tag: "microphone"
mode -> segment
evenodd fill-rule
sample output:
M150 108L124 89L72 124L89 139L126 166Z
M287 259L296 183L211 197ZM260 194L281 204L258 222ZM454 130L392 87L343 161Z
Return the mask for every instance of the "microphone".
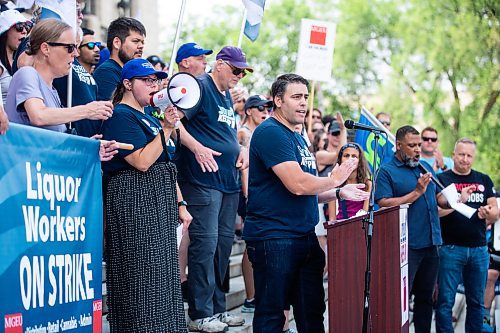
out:
M431 174L431 179L436 185L440 190L444 190L445 188L443 184L436 178ZM429 173L429 171L419 162L418 164L418 168L423 172L423 174Z
M346 120L344 124L346 128L351 129L356 129L374 132L384 132L384 130L383 129L379 127L373 126L368 125L355 122L352 120Z

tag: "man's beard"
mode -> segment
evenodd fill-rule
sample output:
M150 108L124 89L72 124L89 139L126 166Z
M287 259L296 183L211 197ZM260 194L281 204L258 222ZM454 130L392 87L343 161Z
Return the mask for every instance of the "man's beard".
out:
M417 155L413 158L412 158L404 153L403 151L400 151L400 156L402 160L403 163L407 166L414 168L418 166L419 162L420 155Z
M123 64L127 63L128 61L133 59L133 55L132 57L127 56L125 52L121 49L119 49L118 54L118 56L120 60Z

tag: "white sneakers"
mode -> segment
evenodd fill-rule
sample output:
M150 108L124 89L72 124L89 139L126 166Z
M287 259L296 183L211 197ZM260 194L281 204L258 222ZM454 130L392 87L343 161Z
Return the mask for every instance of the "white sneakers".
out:
M188 327L189 331L209 333L213 333L226 332L228 329L228 325L218 320L216 316L193 320L189 320Z
M226 324L230 327L239 326L243 325L245 323L245 319L241 317L234 315L229 314L228 312L223 312L225 313L220 313L215 315L216 318L221 322Z
M188 325L188 330L196 332L213 333L228 332L228 326L240 326L244 324L245 320L240 317L232 315L226 312L220 313L210 317L194 320L189 320Z

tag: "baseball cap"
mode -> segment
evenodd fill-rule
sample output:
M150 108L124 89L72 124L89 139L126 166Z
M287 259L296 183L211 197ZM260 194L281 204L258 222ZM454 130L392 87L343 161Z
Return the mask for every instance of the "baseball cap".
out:
M271 107L272 105L272 101L265 98L264 96L260 95L254 95L249 97L245 103L244 108L246 110L253 107L263 106L267 106Z
M216 57L217 60L223 60L229 62L233 66L237 68L244 69L248 70L249 72L253 72L253 68L248 65L246 61L246 56L240 48L232 46L224 46L221 50Z
M155 66L155 65L159 63L163 69L166 65L165 63L159 56L155 55L152 55L146 58L146 60L147 60Z
M164 79L168 77L168 73L161 71L156 71L151 63L145 59L139 58L137 59L133 59L127 62L122 69L122 73L121 78L122 80L127 79L129 80L135 77L142 77L152 75L156 75L160 79Z
M186 43L180 46L177 52L176 58L176 62L177 64L181 62L182 60L192 56L207 55L212 54L213 50L208 49L204 49L197 44L193 42L189 43Z
M330 133L340 133L341 129L340 130L340 126L336 120L332 120L330 123L329 128L330 129L328 129Z
M2 34L7 31L14 25L17 23L30 21L18 11L13 9L9 9L0 13L0 34Z

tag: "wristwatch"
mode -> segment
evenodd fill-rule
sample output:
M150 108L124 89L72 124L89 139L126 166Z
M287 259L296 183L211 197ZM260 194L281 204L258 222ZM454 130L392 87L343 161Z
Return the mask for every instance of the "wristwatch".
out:
M338 187L335 191L335 195L338 200L343 200L343 199L340 195L340 193L341 189L339 188Z
M178 202L178 207L184 206L188 206L188 203L184 200L182 200Z

